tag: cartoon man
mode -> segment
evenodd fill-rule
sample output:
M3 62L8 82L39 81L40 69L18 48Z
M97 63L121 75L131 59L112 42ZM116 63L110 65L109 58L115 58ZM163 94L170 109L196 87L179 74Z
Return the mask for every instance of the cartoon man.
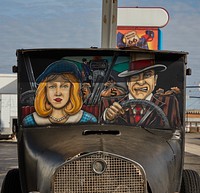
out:
M87 104L87 102L89 98L91 95L91 84L87 82L83 82L82 85L81 89L83 97L83 100L84 104Z
M121 77L126 78L129 93L123 98L118 101L114 100L107 101L103 101L104 108L106 108L103 115L103 119L109 122L116 122L120 123L123 119L127 123L134 125L136 125L140 120L144 120L140 125L151 127L162 127L164 123L162 123L163 117L158 118L159 113L161 110L170 122L170 126L173 127L179 126L180 122L178 106L177 100L172 93L168 94L159 93L153 94L157 81L158 77L158 73L166 70L166 66L162 64L155 64L154 55L150 54L136 54L131 56L131 61L129 65L129 69L123 72L122 72L117 76ZM134 104L130 104L130 108L123 108L122 105L125 100L127 102L131 100L134 101L139 100L142 104L142 101L149 101L148 105L140 104L142 105ZM148 107L152 110L148 110L148 114L146 114ZM140 114L140 118L138 118L138 110ZM136 108L140 105L139 109ZM158 105L158 111L156 109ZM146 117L142 119L145 115Z
M83 62L82 65L82 76L83 82L86 82L91 83L92 78L91 73L91 72L90 68L89 63L86 58L83 58L82 61Z

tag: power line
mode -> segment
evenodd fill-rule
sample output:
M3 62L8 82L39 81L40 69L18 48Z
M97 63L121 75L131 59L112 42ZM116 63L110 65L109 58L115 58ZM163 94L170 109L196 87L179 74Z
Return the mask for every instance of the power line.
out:
M200 98L200 96L189 96L189 98Z
M186 88L200 88L200 84L199 86L186 86Z

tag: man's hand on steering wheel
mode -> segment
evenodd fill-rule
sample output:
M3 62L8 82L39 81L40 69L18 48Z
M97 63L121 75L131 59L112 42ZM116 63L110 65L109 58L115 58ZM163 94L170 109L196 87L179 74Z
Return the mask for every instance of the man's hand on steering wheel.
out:
M123 115L125 112L121 105L117 102L114 102L110 107L106 109L105 116L106 120L111 121L115 120L118 116Z
M143 115L143 116L139 122L138 121L137 126L142 126L144 122L150 115L153 111L157 114L157 116L161 118L163 122L164 125L163 128L169 128L170 126L168 119L161 108L153 103L149 101L145 100L136 99L132 99L130 100L124 101L120 103L116 102L113 103L110 107L106 109L105 116L106 120L109 121L115 121L115 119L119 117L125 113L125 109L131 108L132 104L134 106L138 104L142 105L143 106L147 109Z

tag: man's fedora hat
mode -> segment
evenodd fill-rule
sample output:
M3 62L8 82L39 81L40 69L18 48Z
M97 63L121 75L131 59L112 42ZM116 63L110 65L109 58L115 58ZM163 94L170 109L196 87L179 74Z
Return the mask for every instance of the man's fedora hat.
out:
M145 71L149 70L154 69L156 73L161 72L166 70L168 68L165 65L161 64L155 64L155 56L152 54L132 54L131 56L131 60L129 64L129 69L118 74L119 77L127 77L131 76L136 75Z
M56 61L50 64L37 79L36 82L38 85L41 82L47 77L51 75L67 73L73 74L78 80L81 80L81 75L80 71L77 66L73 63L64 59L63 59Z

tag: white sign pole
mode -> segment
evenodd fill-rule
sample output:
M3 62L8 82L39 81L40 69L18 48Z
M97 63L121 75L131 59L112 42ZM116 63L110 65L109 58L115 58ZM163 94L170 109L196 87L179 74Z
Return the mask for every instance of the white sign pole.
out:
M115 48L116 46L116 40L117 22L117 14L118 0L102 0L102 21L101 46L103 48Z

